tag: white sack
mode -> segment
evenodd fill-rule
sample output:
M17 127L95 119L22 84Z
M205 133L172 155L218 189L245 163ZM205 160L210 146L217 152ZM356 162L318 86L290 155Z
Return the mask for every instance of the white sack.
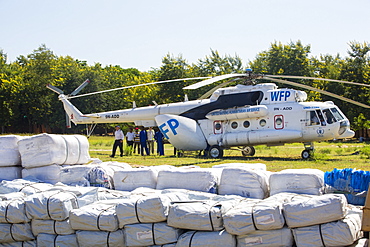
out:
M59 221L66 220L69 216L69 211L79 207L76 195L72 193L68 192L54 191L46 191L48 192L39 193L31 195L26 198L26 212L28 217L32 219L50 220L50 219Z
M324 191L324 172L320 170L316 169L289 169L278 172L272 173L269 178L270 192L270 196L279 193L286 192L302 194L318 195L322 195Z
M146 224L133 224L125 226L125 241L127 246L140 246L157 245L161 245L176 242L179 237L184 230L174 228L169 226L165 223L148 223Z
M212 168L234 168L232 167L241 168L246 168L254 170L266 171L266 165L262 163L223 163L225 164L220 164L212 166Z
M99 189L94 187L80 187L68 186L61 184L56 184L49 190L51 191L55 191L68 192L73 194L77 198L78 206L80 207L91 204L92 203L98 200L98 193Z
M7 243L3 243L1 244L0 242L0 247L37 247L37 243L36 240L30 240L32 241L16 242Z
M252 170L247 168L239 167L235 167L231 168L223 168L220 183L218 189L218 194L223 195L238 195L249 198L262 199L267 198L269 190L268 185L268 176L266 172L261 170Z
M42 166L44 167L26 168L22 169L22 178L26 178L30 176L31 176L43 182L47 183L56 184L56 183L61 181L60 176L61 171L62 167L59 165L53 164L55 165Z
M119 227L121 228L127 224L144 223L152 223L166 221L170 205L172 201L178 201L187 199L187 195L180 193L173 193L171 194L157 195L153 195L137 197L125 200L121 200L116 206L116 211L119 222Z
M41 233L37 237L37 247L48 247L52 246L63 247L79 247L78 245L77 238L75 234L65 235L57 235Z
M102 162L102 163L98 165L93 167L88 171L87 178L91 186L98 187L104 187L110 189L114 189L114 184L113 177L115 172L123 171L128 169L132 169L132 168L129 164L125 163L113 162Z
M26 214L25 203L24 198L19 198L21 199L17 199L5 201L0 201L0 223L26 223L30 221Z
M345 196L341 194L326 194L321 196L314 196L298 199L283 204L283 211L286 223L290 228L301 227L320 224L338 220L344 218L347 213L347 201Z
M65 142L62 136L58 135L46 134L41 134L22 139L18 142L20 155L21 153L22 166L26 168L37 167L55 164L62 164L66 161L67 155L67 147Z
M127 191L131 191L137 188L141 187L145 187L155 189L156 187L157 179L157 175L158 175L156 170L149 168L135 168L131 169L125 170L115 172L113 177L114 185L116 190Z
M24 223L26 224L0 224L0 243L5 243L23 241L27 241L35 239L32 233L30 224L28 223Z
M124 191L120 191L108 189L101 187L99 188L98 189L98 201L110 200L119 199L127 199L131 197L131 192Z
M170 207L167 221L167 225L178 228L194 230L215 231L221 230L224 228L223 223L221 212L222 203L213 201L190 201L186 202L179 202L173 203Z
M236 237L228 233L224 230L221 231L206 232L204 231L190 231L186 232L180 236L176 245L176 247L190 247L188 246L195 247L235 247L236 245Z
M12 180L22 178L22 167L20 166L12 166L8 167L0 167L0 181L5 180Z
M124 239L124 230L120 229L118 230L113 232L99 231L78 231L76 232L78 244L79 244L79 247L92 247L90 246L99 247L104 247L108 246L113 247L122 247L126 246Z
M3 166L14 166L21 165L21 159L18 147L18 141L22 139L22 137L14 135L6 135L4 136L0 136L0 158L1 156L0 163L0 167Z
M34 236L38 236L41 233L54 234L67 235L75 233L75 232L71 227L69 223L69 220L60 221L48 220L33 220L31 221L31 225L32 231Z
M158 172L158 179L156 188L161 190L164 189L185 189L197 191L216 193L217 191L217 186L219 179L219 173L222 172L217 169L205 168L183 169L178 169L165 170Z
M357 214L348 214L345 218L341 220L323 224L305 227L296 228L292 229L295 240L297 247L309 247L314 246L316 247L325 246L329 247L348 246L352 244L361 237L361 217Z
M78 139L73 135L60 135L64 140L66 144L66 157L64 162L63 163L63 164L68 165L73 165L78 164L80 153L80 144Z
M294 245L294 241L292 233L290 229L285 227L285 228L275 230L261 231L259 230L246 235L237 236L237 247L247 247L251 246L266 247L280 247L285 246L289 247Z
M69 216L69 221L72 229L76 230L99 231L108 231L113 232L118 230L118 221L115 209L116 201L108 202L98 202L76 209L71 210Z
M74 137L78 140L79 144L79 157L77 162L75 163L78 164L84 164L89 162L91 158L90 159L89 148L89 142L86 136L82 135L74 135Z
M41 182L41 181L34 178L29 178L25 179L17 179L10 181L8 181L4 180L0 182L0 194L3 194L17 192L22 192L26 194L26 195L30 195L39 192L45 191L50 189L54 186L52 184L44 183Z
M88 174L91 169L98 165L74 165L72 166L62 166L62 167L60 171L60 182L67 185L74 186L82 186L86 187L90 186L90 182L88 180Z

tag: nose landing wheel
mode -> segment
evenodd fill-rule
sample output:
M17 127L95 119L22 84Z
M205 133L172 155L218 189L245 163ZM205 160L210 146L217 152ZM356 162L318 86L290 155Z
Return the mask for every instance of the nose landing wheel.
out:
M313 143L304 143L305 148L306 149L302 151L301 155L302 159L306 160L312 158L314 151L314 147Z

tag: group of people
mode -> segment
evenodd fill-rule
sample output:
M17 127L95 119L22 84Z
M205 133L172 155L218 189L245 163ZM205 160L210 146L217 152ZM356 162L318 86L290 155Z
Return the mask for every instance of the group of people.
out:
M124 154L123 149L123 140L126 139L129 154L135 153L136 149L139 153L137 154L146 155L154 154L154 143L157 142L157 155L164 155L164 143L163 141L164 137L157 127L155 132L151 126L147 129L142 126L140 128L140 133L138 128L129 128L129 129L125 136L123 132L120 127L116 125L114 134L115 138L115 141L113 146L112 153L109 157L115 157L116 151L119 147L121 158Z

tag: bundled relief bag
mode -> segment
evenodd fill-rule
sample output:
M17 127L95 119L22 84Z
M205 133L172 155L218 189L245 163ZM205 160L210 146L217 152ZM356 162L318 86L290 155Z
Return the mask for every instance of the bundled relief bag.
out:
M338 220L343 219L347 213L347 201L344 195L340 194L326 194L321 196L308 196L305 198L293 199L293 201L283 204L283 211L286 223L290 228L301 227L320 224Z
M269 180L270 191L270 195L273 195L284 192L303 194L318 195L322 195L324 191L325 187L324 182L324 172L320 170L316 169L289 169L276 172L271 174Z
M49 234L42 233L37 236L37 247L48 247L52 246L63 247L79 247L77 240L76 234L65 235L61 235Z
M185 229L207 231L218 231L224 229L221 210L222 206L222 202L208 201L184 201L182 202L175 202L171 204L167 220L167 224L173 227Z
M124 229L125 229L125 241L127 246L139 246L160 245L167 244L177 242L177 240L183 231L184 230L174 228L169 226L164 222L162 223L156 223L136 224L126 225Z
M0 136L0 158L1 156L0 163L0 167L5 166L20 166L21 164L21 159L18 146L18 141L22 139L22 137L21 136L13 135L7 135L3 136Z
M187 198L186 194L180 193L169 193L167 194L163 194L143 196L136 196L126 200L121 200L117 203L116 207L116 211L119 222L119 227L121 228L128 224L143 223L152 223L166 221L170 205L172 201L177 201L186 200Z
M69 223L69 220L60 221L48 220L32 220L31 223L31 228L34 236L38 236L41 233L67 235L75 233L75 232L71 227Z
M13 193L0 194L0 201L7 201L12 200L25 198L26 194L22 192L11 192Z
M4 201L0 201L0 223L26 223L30 221L26 214L25 203L25 202L24 198L18 198L16 199Z
M2 167L0 165L0 182L3 180L8 180L10 181L16 179L22 178L22 167L20 166Z
M207 246L218 247L235 247L236 245L236 239L235 237L224 230L220 231L213 231L209 232L205 231L189 231L184 233L180 236L176 245L176 247L203 247Z
M96 201L98 197L97 188L76 187L62 186L54 186L51 190L44 192L31 195L26 198L26 212L28 217L32 219L50 220L50 219L59 221L66 220L69 216L69 211L83 206L92 203Z
M237 236L237 247L247 247L252 246L265 247L269 247L294 246L294 242L293 235L290 228L285 227L281 229L262 231L258 230L253 232L246 235Z
M240 167L234 167L230 168L223 168L218 190L219 195L238 195L249 198L262 199L266 198L269 193L268 179L268 175L266 171L258 170L254 170L246 168Z
M114 172L113 180L114 182L114 186L116 190L127 191L132 191L140 187L145 187L154 189L156 188L158 172L155 170L151 168L132 168L134 169L130 169L118 171Z
M74 186L81 186L86 187L90 186L90 181L89 183L88 176L89 172L92 168L98 166L96 165L75 165L71 166L62 166L60 172L60 182L67 185Z
M203 168L185 169L177 168L179 169L164 170L159 172L158 175L157 189L161 190L166 189L183 189L206 192L216 193L221 170L217 169L207 168Z
M0 184L0 194L3 194L17 192L21 192L27 195L29 195L40 192L49 190L49 189L53 188L53 185L48 183L44 183L41 181L35 178L28 177L25 179L17 179L10 181L3 180Z
M22 178L33 177L43 182L48 183L55 184L61 181L60 176L62 167L59 165L53 164L55 165L50 165L41 167L29 168L22 169Z
M101 231L84 231L80 230L76 232L78 244L79 244L79 247L89 247L93 246L96 247L100 247L113 246L122 247L126 246L125 241L124 235L124 231L123 229L119 229L119 230L113 232Z
M69 220L71 227L75 230L98 231L108 231L113 232L118 230L118 221L116 213L115 208L117 201L115 200L109 200L107 201L97 202L80 208L71 210L69 216Z
M84 164L88 163L91 159L89 152L89 142L86 136L80 135L73 135L77 140L79 143L79 156L78 161L74 164Z
M114 181L113 177L115 172L123 171L128 169L132 169L132 168L129 164L125 163L117 162L102 162L102 163L98 165L93 167L88 171L87 178L90 184L90 186L98 187L102 187L110 189L114 189Z
M18 242L34 240L35 238L32 233L30 224L29 223L19 224L4 224L0 223L0 243L5 243Z
M362 236L361 228L361 210L357 210L360 212L356 212L350 211L348 215L344 219L323 224L296 228L292 229L294 237L297 247L322 246L348 246L352 244Z
M21 155L22 166L25 168L28 168L44 166L55 164L62 164L66 161L67 155L67 146L65 141L61 135L41 134L22 139L18 143L19 147L19 151Z
M36 240L32 240L30 241L26 241L16 242L6 243L0 244L1 247L37 247L37 243Z

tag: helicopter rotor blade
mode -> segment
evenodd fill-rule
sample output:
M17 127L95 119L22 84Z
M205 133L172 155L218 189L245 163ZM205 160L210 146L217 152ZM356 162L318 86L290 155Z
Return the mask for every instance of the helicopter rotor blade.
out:
M342 83L347 84L357 85L361 86L370 87L370 84L366 84L354 82L345 81L341 80L330 79L322 78L311 77L299 76L281 75L264 75L271 78L280 78L297 79L301 79L318 80L332 82Z
M235 82L236 79L232 79L234 80L230 80L222 83L213 88L204 94L200 97L197 99L199 100L208 98L212 93L218 89L223 87L233 82Z
M298 87L321 93L332 97L338 99L354 104L365 108L370 108L370 106L353 100L340 96L336 94L332 93L316 88L306 85L298 83L280 79L272 78L268 76L265 76L264 78L271 81Z
M58 94L64 94L64 92L60 89L50 84L47 84L46 87L51 90Z
M186 78L169 80L154 82L141 84L135 85L127 86L111 89L100 91L89 93L78 95L72 96L68 98L76 98L81 97L98 94L108 92L120 90L124 89L137 87L151 85L156 84L160 84L164 83L182 81L189 80L206 79L211 77L197 77L193 78Z
M247 77L250 75L244 74L224 74L226 75L222 75L218 76L205 80L202 81L185 87L182 89L197 89L204 86L209 85L215 82L226 79L236 77Z
M86 80L71 93L70 96L74 96L76 95L85 87L90 83L89 79Z

